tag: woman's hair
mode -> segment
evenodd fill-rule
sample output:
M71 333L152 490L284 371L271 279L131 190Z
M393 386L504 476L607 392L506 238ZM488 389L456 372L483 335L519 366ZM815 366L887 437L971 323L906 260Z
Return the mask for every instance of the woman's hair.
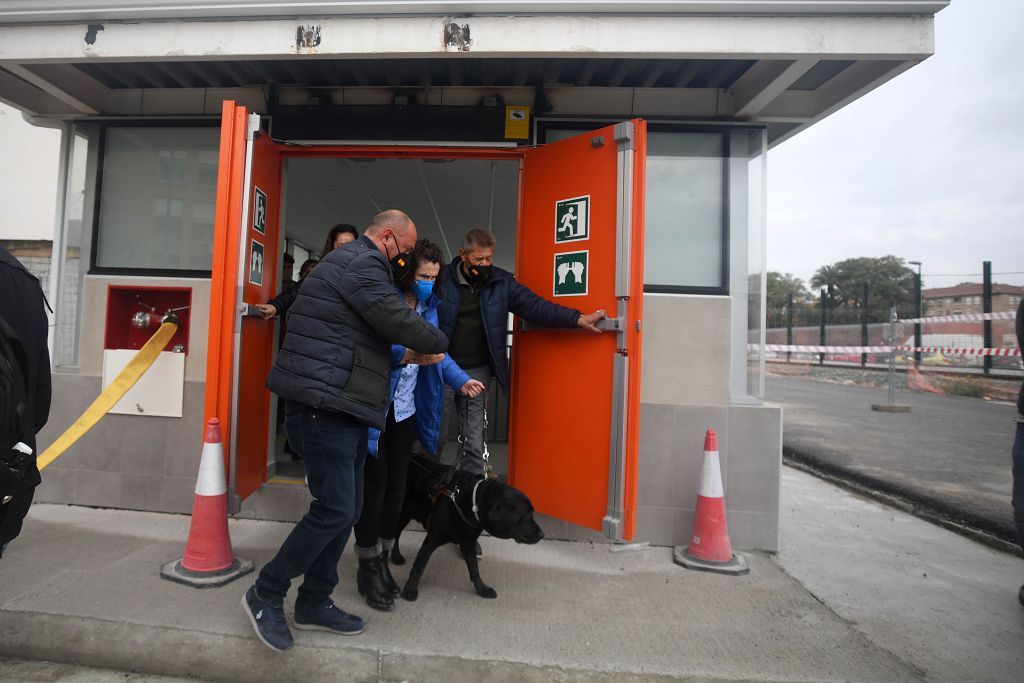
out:
M443 253L438 245L427 239L422 239L417 241L412 253L413 265L409 272L398 284L402 291L410 291L415 277L415 273L422 263L435 263L443 265ZM435 283L435 289L440 282L443 272L443 267Z
M300 278L304 277L308 270L310 270L318 263L318 259L310 258L303 262L299 270L299 274Z
M321 252L321 257L325 256L333 250L335 241L338 235L346 232L351 234L354 239L358 239L358 231L353 225L347 224L337 224L330 229Z

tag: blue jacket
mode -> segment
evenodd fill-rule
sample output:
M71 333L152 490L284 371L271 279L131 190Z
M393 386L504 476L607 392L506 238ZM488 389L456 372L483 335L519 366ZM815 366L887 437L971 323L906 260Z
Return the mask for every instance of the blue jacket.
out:
M418 437L425 450L432 454L438 439L443 412L444 383L457 391L471 378L447 355L442 362L431 366L421 366L418 372L414 392L415 414ZM393 401L401 370L399 364L407 348L401 345L393 345L391 351L391 363L390 388L388 402L388 410L394 410ZM438 316L437 312L439 300L435 294L426 301L423 316L426 322L436 327L438 323ZM371 426L368 433L370 454L376 457L381 430Z
M582 312L547 301L516 281L512 274L498 267L493 267L490 277L480 286L480 306L492 368L501 386L507 391L509 370L506 349L508 317L509 312L527 321L543 327L556 328L574 328ZM460 277L458 270L462 260L457 257L444 270L441 287L441 299L438 309L439 328L450 340L454 332L460 304Z

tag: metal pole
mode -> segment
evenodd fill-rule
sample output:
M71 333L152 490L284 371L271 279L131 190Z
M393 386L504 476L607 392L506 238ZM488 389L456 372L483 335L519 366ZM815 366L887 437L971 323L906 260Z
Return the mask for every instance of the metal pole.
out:
M916 318L923 318L922 293L922 280L919 264L918 271L915 275L915 302ZM922 328L921 323L914 323L914 330L915 347L922 348ZM920 350L915 350L914 355L915 363L919 365L921 361L922 357Z
M895 405L895 384L896 348L898 344L897 335L897 307L890 308L888 337L885 343L890 347L889 360L888 403L884 404L871 404L871 410L879 412L900 413L910 412L910 405Z
M787 299L787 345L792 347L793 341L793 294L789 292ZM787 363L789 363L791 359L791 352L787 352Z
M992 312L992 284L991 261L983 261L983 312L987 314ZM992 322L986 319L983 323L984 348L992 348ZM983 357L983 371L986 375L990 374L992 363L992 357L987 355Z
M888 342L891 348L889 362L888 406L893 406L895 398L895 360L896 352L895 348L896 344L896 330L897 310L895 306L890 309L889 332L889 337Z
M868 312L869 292L869 283L864 281L862 292L862 303L861 340L862 346L867 346L869 341L868 332L868 324L869 316ZM861 353L861 366L866 368L867 360L867 353Z
M827 316L826 309L828 298L826 294L826 290L823 289L820 294L820 346L826 346L826 332ZM819 355L819 365L823 365L824 361L824 352Z

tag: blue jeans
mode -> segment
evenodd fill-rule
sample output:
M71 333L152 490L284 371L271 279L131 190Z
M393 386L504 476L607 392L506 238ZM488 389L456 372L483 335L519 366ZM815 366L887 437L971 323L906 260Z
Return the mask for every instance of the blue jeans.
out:
M329 599L339 580L337 566L352 529L362 510L364 466L367 449L367 426L343 414L291 404L286 412L285 429L289 442L302 456L309 489L314 499L308 511L287 537L275 557L262 569L256 582L256 588L261 597L273 603L281 604L294 577L305 576L296 600L296 609L303 610L321 605Z
M1012 502L1014 510L1014 519L1019 541L1024 549L1024 422L1018 422L1012 456L1013 487Z

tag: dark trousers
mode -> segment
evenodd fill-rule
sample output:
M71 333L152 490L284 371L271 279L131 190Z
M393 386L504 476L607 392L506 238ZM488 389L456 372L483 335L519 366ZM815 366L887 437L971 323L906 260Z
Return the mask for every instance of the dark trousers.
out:
M394 417L394 405L388 412L386 428L379 438L377 457L368 456L366 460L364 483L364 505L361 517L355 528L356 544L363 549L375 546L379 538L394 539L405 495L408 466L414 442L416 438L415 415L396 423Z
M1018 422L1016 426L1016 433L1012 456L1013 489L1012 500L1014 511L1014 519L1019 541L1024 550L1024 422Z
M362 509L364 466L367 449L367 426L343 414L290 404L286 409L285 428L290 443L302 455L309 489L314 499L308 511L287 537L275 557L262 569L255 584L261 598L281 603L293 579L301 575L305 577L298 591L295 609L307 609L326 603L339 580L337 566L352 529Z

